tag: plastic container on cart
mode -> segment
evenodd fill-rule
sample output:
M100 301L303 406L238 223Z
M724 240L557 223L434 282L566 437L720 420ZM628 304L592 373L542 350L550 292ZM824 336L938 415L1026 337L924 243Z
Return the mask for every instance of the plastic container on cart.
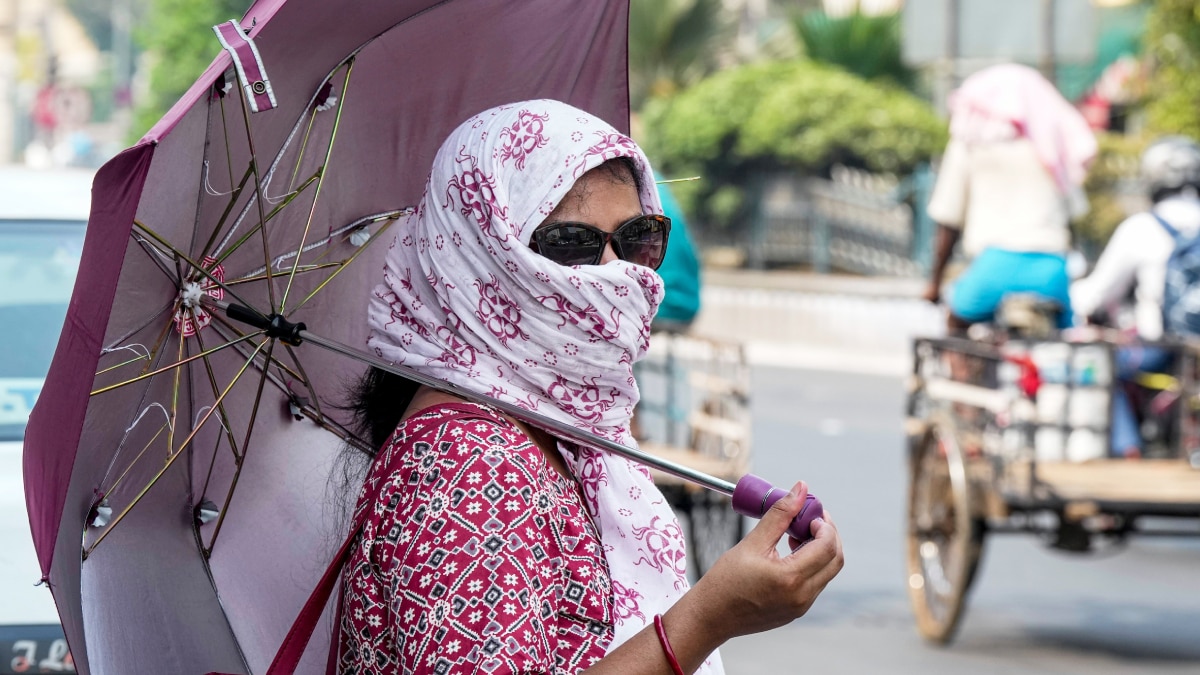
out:
M1101 345L1085 345L1075 347L1071 356L1071 379L1074 384L1085 386L1106 386L1112 381L1111 362L1107 348Z
M1057 384L1045 383L1038 389L1037 400L1037 421L1042 424L1059 425L1066 424L1067 420L1068 405L1071 392L1067 384Z
M1065 457L1067 461L1076 462L1083 462L1103 458L1106 454L1106 436L1103 432L1089 428L1077 428L1072 430L1067 440L1065 451Z
M1069 394L1067 419L1069 426L1077 428L1082 427L1098 430L1106 426L1109 412L1110 396L1107 388L1092 387L1072 389Z
M1033 346L1030 352L1030 357L1038 369L1040 377L1043 383L1054 384L1065 384L1069 381L1071 367L1072 349L1070 345L1065 343L1042 343Z
M1044 426L1037 429L1034 437L1035 457L1038 462L1062 462L1065 458L1066 435L1061 427L1053 426Z

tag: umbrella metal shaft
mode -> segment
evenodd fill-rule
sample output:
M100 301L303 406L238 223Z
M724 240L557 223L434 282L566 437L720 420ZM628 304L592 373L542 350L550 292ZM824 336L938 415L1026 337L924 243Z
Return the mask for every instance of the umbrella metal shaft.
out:
M474 402L494 407L513 417L577 443L611 452L637 462L660 470L713 491L732 496L735 488L733 483L586 432L571 425L486 396L420 373L408 367L392 364L349 346L302 329L297 335L303 340L377 368L408 379L420 384L452 394Z

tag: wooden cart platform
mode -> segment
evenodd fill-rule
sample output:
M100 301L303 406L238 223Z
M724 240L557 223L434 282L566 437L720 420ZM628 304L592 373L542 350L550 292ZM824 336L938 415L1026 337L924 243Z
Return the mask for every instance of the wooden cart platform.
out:
M1153 504L1196 505L1200 514L1200 471L1191 467L1185 459L1146 460L1103 459L1085 462L1040 462L1036 464L1037 481L1060 499ZM1029 462L1011 464L1007 469L1019 482L1032 468Z

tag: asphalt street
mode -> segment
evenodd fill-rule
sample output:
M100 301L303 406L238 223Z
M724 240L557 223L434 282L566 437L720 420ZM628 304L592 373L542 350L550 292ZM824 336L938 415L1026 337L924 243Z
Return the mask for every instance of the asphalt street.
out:
M1162 539L1133 541L1127 549L1107 557L1070 555L1050 550L1030 535L994 535L987 540L983 562L957 641L943 649L926 645L915 631L905 590L904 539L905 471L901 430L903 392L900 378L791 369L758 367L753 370L754 471L783 487L804 478L834 516L844 539L846 566L806 616L776 631L734 639L722 651L729 675L769 673L1041 673L1097 675L1111 673L1200 673L1200 540Z

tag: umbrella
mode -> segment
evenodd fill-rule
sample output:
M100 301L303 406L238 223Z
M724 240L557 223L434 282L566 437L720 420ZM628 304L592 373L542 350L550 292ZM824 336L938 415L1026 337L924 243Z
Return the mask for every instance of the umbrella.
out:
M43 575L54 594L79 672L263 672L345 533L345 523L326 508L343 448L362 445L346 427L347 415L337 407L345 385L362 372L366 302L396 222L417 202L436 148L451 129L473 113L501 103L539 97L558 98L627 128L626 2L531 0L372 1L346 5L318 0L259 0L241 21L217 27L215 43L225 50L167 115L140 142L102 167L94 183L92 212L76 288L53 364L27 430L25 468L28 508ZM319 629L300 670L322 671L330 631ZM764 484L734 500L756 515L775 497ZM700 475L689 476L729 494L735 486Z

